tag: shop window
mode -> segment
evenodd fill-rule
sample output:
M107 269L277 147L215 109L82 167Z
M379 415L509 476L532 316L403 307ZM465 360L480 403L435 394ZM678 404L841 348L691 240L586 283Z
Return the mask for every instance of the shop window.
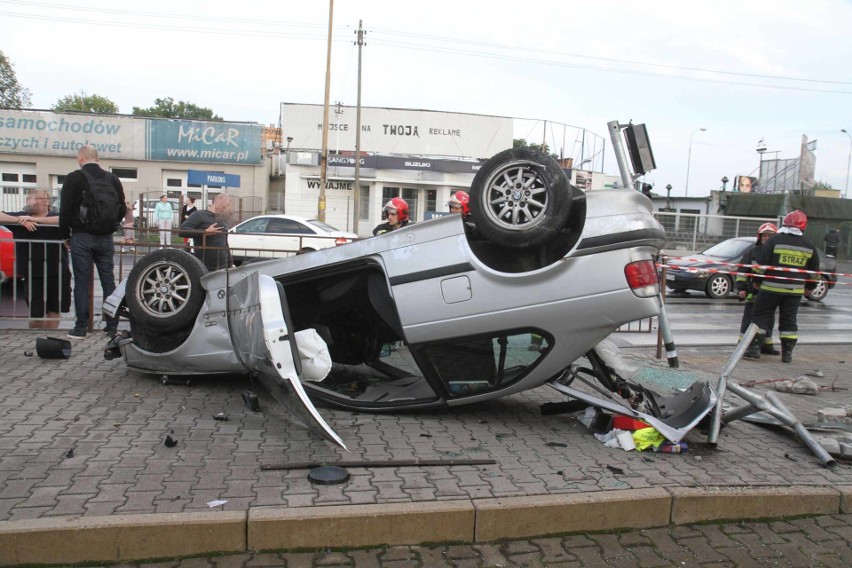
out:
M111 172L119 178L123 182L136 182L138 178L137 168L112 168Z
M3 173L2 176L2 181L5 182L18 182L19 180L19 176L18 174L10 173Z
M437 190L426 190L426 196L425 211L429 212L433 211L437 211Z
M359 195L359 212L360 220L369 220L369 193L370 187L367 185L362 185Z
M22 181L25 183L37 183L37 176L34 174L23 174L22 177Z
M182 187L182 180L180 179L171 178L167 178L166 183L167 187L178 187L178 188Z

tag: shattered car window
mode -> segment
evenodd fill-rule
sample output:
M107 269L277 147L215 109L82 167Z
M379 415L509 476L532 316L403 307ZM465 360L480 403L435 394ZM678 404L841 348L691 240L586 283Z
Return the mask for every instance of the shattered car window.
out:
M545 335L527 331L508 334L474 336L429 344L419 348L419 354L424 358L424 366L432 369L451 397L462 396L477 392L482 392L505 387L519 380L529 371L548 349L550 344Z

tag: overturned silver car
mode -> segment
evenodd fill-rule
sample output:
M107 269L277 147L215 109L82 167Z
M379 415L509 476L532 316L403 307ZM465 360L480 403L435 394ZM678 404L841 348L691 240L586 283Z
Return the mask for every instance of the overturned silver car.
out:
M471 220L453 215L415 224L372 238L289 258L254 263L209 273L196 258L180 250L157 250L140 260L106 303L106 312L129 318L131 333L116 337L106 351L139 371L167 374L255 373L280 401L300 401L303 421L342 445L314 407L311 400L355 410L376 412L472 403L538 387L550 381L570 383L571 365L624 323L658 315L661 304L655 258L665 243L665 233L652 215L650 201L638 191L619 190L584 193L570 185L561 167L551 158L527 147L504 151L483 164L471 187ZM610 391L617 388L601 365L595 377Z

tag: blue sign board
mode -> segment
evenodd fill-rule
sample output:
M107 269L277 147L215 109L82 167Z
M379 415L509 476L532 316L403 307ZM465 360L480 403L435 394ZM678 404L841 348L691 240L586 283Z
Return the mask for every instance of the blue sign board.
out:
M236 188L240 187L240 176L221 172L198 170L190 170L188 172L188 184L201 185L211 187L227 187Z
M146 127L146 158L154 160L183 161L209 163L253 164L261 164L261 126L257 124L229 123L222 122L179 120L148 119Z

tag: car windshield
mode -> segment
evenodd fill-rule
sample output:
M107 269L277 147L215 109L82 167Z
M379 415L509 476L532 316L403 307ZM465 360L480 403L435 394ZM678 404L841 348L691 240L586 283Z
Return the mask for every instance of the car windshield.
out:
M742 254L747 248L754 243L749 240L729 239L711 247L702 252L704 255L722 258L734 258Z
M311 225L312 225L326 232L339 232L340 230L335 227L323 222L315 219L311 219L307 221Z

